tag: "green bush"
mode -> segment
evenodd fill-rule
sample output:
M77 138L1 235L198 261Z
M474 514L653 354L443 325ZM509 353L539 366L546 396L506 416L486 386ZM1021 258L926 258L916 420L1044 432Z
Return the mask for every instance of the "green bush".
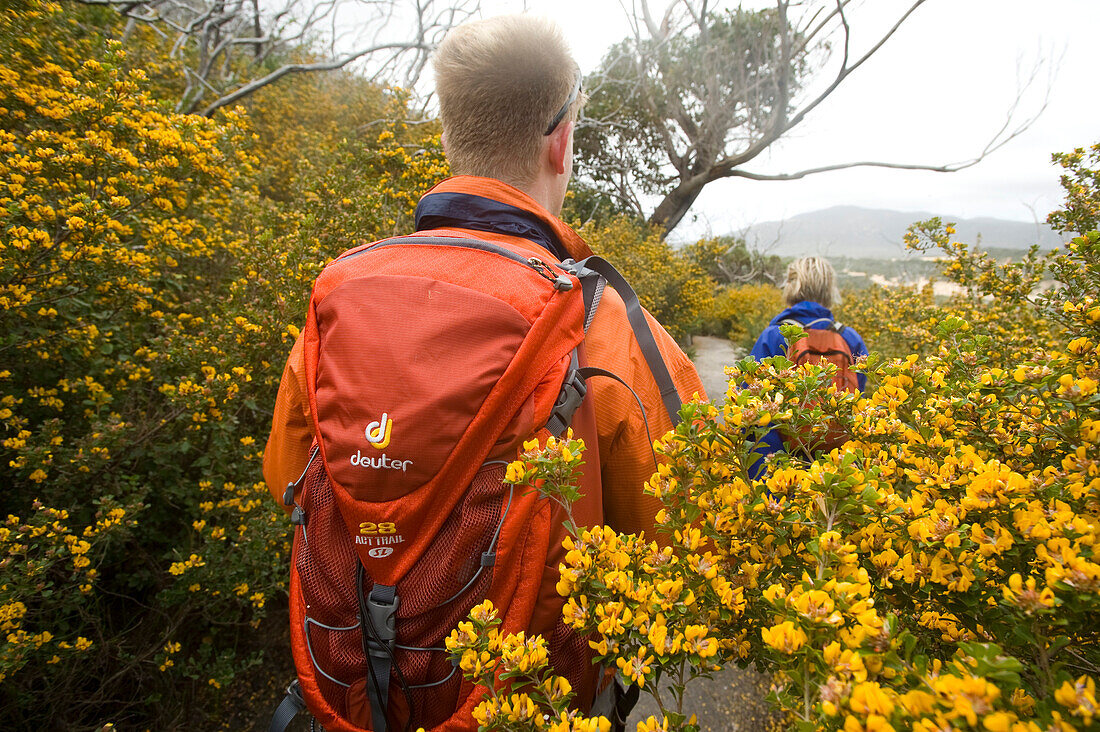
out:
M778 288L767 284L745 284L741 285L728 285L719 289L715 299L711 317L705 329L714 335L725 337L745 349L751 349L759 335L770 322L785 306L781 293Z
M649 227L626 217L617 217L604 224L589 223L579 228L579 232L596 253L608 259L621 272L637 293L641 302L675 338L683 340L698 329L712 307L714 284L694 260L677 252L661 237L659 228Z

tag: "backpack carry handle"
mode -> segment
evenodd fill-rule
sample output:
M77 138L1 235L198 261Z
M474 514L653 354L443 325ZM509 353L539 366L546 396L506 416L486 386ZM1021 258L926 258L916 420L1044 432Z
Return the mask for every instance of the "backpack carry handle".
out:
M792 318L781 320L779 325L796 325L803 328L806 331L813 329L828 330L832 330L841 335L845 326L838 321L834 321L827 318L821 318L805 323L799 321ZM818 323L827 323L826 327L819 327Z

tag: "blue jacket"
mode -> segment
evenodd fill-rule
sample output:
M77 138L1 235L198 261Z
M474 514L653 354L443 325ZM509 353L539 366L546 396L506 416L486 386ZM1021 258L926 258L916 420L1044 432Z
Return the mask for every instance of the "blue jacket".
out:
M831 311L818 303L810 301L803 301L779 313L764 330L758 338L749 355L757 360L776 355L781 355L785 352L786 342L780 331L780 323L785 320L794 320L804 325L822 318L834 321ZM861 337L852 327L844 326L840 333L848 345L854 358L867 355L869 350ZM783 450L782 436L775 429L765 435L757 445L756 452L766 455ZM750 472L753 477L758 477L763 471L763 459L754 465ZM866 387L866 375L858 372L857 379L861 390Z
M786 343L780 331L780 323L785 320L794 320L804 325L813 321L824 318L830 321L834 321L831 311L818 303L810 301L804 301L786 309L774 317L758 338L749 355L758 360L766 357L784 354ZM868 350L862 338L852 327L844 326L841 332L851 351L854 359L868 354ZM860 389L865 387L866 378L865 374L858 374Z

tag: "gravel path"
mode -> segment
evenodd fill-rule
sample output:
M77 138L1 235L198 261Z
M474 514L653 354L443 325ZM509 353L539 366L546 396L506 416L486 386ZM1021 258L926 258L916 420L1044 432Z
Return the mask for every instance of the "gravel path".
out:
M745 356L745 351L725 339L707 336L694 336L692 342L692 349L695 353L694 362L708 397L714 401L724 399L727 383L724 367L732 364Z
M752 669L741 669L732 666L717 673L710 679L699 679L689 684L685 692L684 713L696 715L701 730L713 732L764 732L777 726L765 699L769 685L769 679ZM724 339L697 335L693 340L694 361L710 400L721 400L725 396L727 381L723 368L745 356L744 351ZM626 728L627 732L635 732L636 723L658 713L657 704L651 696L644 693L631 715ZM669 692L661 697L666 700L672 697Z

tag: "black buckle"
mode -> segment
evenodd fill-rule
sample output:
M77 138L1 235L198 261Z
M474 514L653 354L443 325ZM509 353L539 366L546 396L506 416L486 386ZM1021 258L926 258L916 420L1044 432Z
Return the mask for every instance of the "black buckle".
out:
M559 437L563 435L572 421L573 416L581 404L587 392L587 384L577 369L571 369L563 383L556 402L548 419L546 427L552 434Z
M372 597L368 599L367 606L373 633L367 633L371 656L391 658L396 644L395 614L401 602L399 596L394 596L392 602L386 603Z

